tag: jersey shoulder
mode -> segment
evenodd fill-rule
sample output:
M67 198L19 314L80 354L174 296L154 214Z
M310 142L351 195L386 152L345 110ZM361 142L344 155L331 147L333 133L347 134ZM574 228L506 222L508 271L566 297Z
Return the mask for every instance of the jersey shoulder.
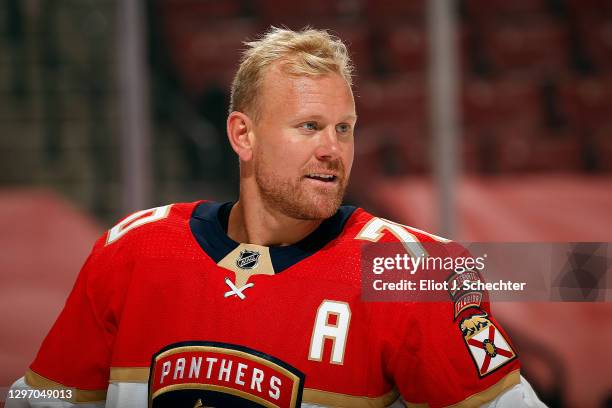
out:
M405 254L415 258L432 254L446 254L448 244L452 241L415 228L400 224L374 215L361 208L355 208L344 225L341 233L312 259L323 265L335 265L335 270L343 272L333 275L343 282L360 289L363 284L363 272L367 270L375 258L386 257L392 257ZM329 280L331 275L327 274L324 279Z
M344 235L351 238L355 249L364 262L372 261L376 258L394 257L406 255L413 259L434 257L442 259L470 256L465 247L459 243L451 240L414 227L398 223L381 217L377 217L362 209L357 209L344 230ZM436 271L438 278L443 279L445 271Z
M362 208L358 208L348 222L342 236L348 237L351 236L357 239L374 242L404 242L407 240L422 242L430 242L451 243L451 240L411 226L406 225L380 217L375 216Z
M141 254L142 251L152 250L156 248L163 248L167 251L169 246L182 245L176 241L184 241L188 236L190 216L201 201L189 203L174 203L137 211L125 217L103 234L96 243L93 253L113 253L131 251Z
M91 294L94 307L101 315L114 304L121 304L134 272L138 265L149 270L149 266L162 262L171 264L176 257L186 257L196 259L199 255L190 243L189 216L199 202L193 203L176 203L138 211L127 216L107 231L99 238L79 274L76 286L81 280L87 292Z

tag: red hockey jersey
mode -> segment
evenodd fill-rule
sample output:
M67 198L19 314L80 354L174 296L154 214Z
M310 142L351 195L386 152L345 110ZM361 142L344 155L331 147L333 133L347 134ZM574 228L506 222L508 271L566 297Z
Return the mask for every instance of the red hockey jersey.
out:
M234 242L225 234L231 204L201 202L164 206L131 214L101 237L83 267L63 310L44 342L25 379L31 387L65 386L76 389L74 402L104 400L110 384L142 383L141 395L129 396L153 407L202 407L206 406L259 407L294 407L303 404L350 407L387 407L401 396L410 406L478 406L519 382L519 364L509 339L491 315L486 299L475 302L462 295L463 305L459 310L455 301L439 302L387 302L365 301L362 296L361 255L365 245L398 241L398 227L418 242L434 242L437 237L375 217L360 209L344 206L304 240L288 247L266 247ZM121 395L115 405L122 407Z

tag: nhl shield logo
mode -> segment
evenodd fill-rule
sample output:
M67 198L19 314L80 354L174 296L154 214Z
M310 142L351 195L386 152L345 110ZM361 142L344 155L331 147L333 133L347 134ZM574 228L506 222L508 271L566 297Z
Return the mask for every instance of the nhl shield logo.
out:
M240 252L236 262L237 267L244 269L253 269L257 267L259 262L260 254L259 252L247 249Z

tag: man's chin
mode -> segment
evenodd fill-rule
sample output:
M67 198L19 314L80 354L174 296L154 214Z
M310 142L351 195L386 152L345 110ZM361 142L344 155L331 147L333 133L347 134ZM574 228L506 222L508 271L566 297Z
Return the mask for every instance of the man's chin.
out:
M334 197L317 197L312 200L305 200L297 204L295 208L300 210L294 214L295 218L306 220L324 220L333 216L337 211L340 206L342 201L341 197L336 196Z
M283 186L271 184L267 189L261 189L263 198L266 204L287 216L295 219L304 220L320 221L328 218L334 215L337 211L342 202L344 194L344 189L341 185L334 188L313 188L309 185L290 188L279 188Z
M295 218L303 220L318 221L322 221L333 216L337 212L337 207L333 210L317 209L311 209L303 211L295 216Z

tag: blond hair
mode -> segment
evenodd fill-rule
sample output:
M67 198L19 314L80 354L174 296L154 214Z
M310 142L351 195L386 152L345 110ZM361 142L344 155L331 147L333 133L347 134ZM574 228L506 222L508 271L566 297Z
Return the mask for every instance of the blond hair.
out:
M229 112L239 111L252 115L255 120L259 116L260 104L258 97L266 68L276 61L283 61L283 70L291 75L302 76L315 76L333 73L341 75L351 87L352 81L353 66L345 44L337 37L324 30L314 29L307 27L299 31L295 31L284 28L271 27L268 31L255 41L249 41L244 43L247 47L242 56L240 65L232 84Z

